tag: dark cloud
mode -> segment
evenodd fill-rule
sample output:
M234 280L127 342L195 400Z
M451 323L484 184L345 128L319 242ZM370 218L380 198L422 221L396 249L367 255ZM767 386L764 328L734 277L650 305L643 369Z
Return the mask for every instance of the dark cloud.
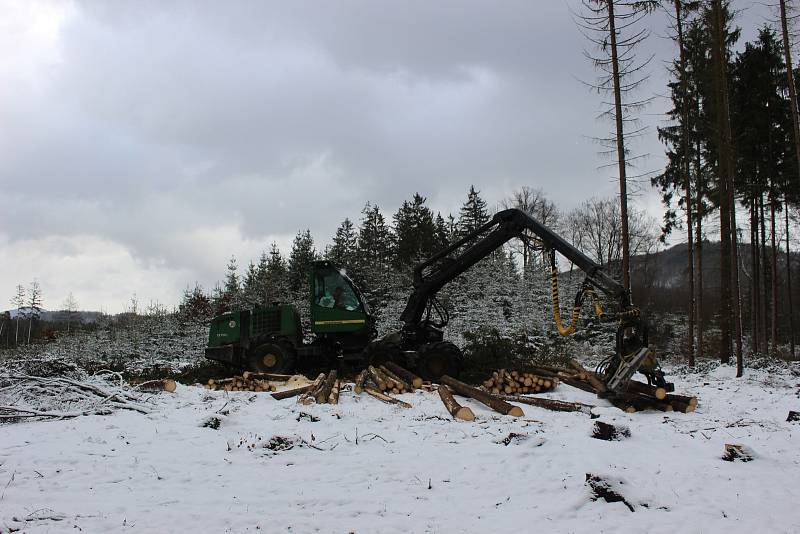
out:
M118 309L125 291L172 301L187 282L214 283L231 253L248 260L275 239L286 248L297 229L308 227L319 241L327 241L343 217L357 218L367 200L382 206L387 217L416 190L424 193L435 210L455 212L473 183L493 205L522 184L543 188L556 202L567 208L592 195L612 194L616 189L609 170L600 170L593 138L610 128L595 120L600 101L577 80L595 77L581 50L585 45L564 2L478 2L124 2L90 1L74 3L23 3L13 19L19 26L3 45L25 45L30 54L3 63L0 150L0 264L6 265L0 299L9 300L14 282L38 276L56 299L81 283L87 305ZM54 269L76 255L83 258L82 269L95 272L91 288L69 269ZM636 148L656 154L651 168L659 168L661 149L653 134ZM672 53L668 41L655 38L649 45L665 59ZM119 276L99 276L110 268L128 274L129 287L118 288ZM658 205L652 194L636 199L646 207ZM655 62L656 84L663 84L663 68Z

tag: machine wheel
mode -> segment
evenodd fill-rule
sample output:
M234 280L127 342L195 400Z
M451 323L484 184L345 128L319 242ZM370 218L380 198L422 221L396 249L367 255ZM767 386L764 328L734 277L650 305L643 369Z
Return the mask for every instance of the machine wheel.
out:
M288 340L282 339L274 339L270 338L262 342L257 340L254 349L248 350L248 368L255 372L264 372L281 374L294 372L296 351L294 347Z
M437 342L424 345L418 350L418 371L421 377L426 380L437 381L445 374L455 378L459 377L463 356L461 351L455 344L448 342Z
M377 366L382 365L388 361L394 362L400 365L404 365L401 359L401 352L398 345L389 341L380 340L371 342L366 346L363 353L366 361L369 365Z

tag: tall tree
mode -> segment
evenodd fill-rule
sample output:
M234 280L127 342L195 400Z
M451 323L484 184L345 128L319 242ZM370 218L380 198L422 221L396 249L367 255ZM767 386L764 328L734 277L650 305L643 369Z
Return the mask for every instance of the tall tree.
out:
M309 229L304 230L306 231L301 231L295 236L288 260L288 280L290 290L295 294L299 293L306 294L303 290L307 288L308 280L308 275L311 264L316 258L316 253L312 236Z
M15 309L15 320L16 324L15 335L15 347L19 342L19 323L23 313L23 308L25 304L26 291L23 285L18 284L15 289L15 293L10 302Z
M652 60L637 61L636 49L649 35L649 30L638 28L643 17L659 8L658 0L582 0L584 10L580 17L580 25L586 36L599 50L599 55L585 54L600 72L600 79L592 87L600 93L613 95L613 104L603 114L613 119L615 126L614 136L602 140L616 156L619 178L622 255L621 263L623 286L630 291L630 255L628 213L627 169L630 164L625 141L632 135L640 134L642 130L626 132L624 124L634 122L634 113L650 100L637 100L630 98L631 94L640 87L647 78L641 75L642 69Z
M480 196L480 191L477 191L471 184L466 201L461 207L458 222L458 233L462 236L466 235L485 224L489 219L489 215L486 203Z
M342 266L353 269L355 266L355 260L357 244L357 235L353 224L349 218L345 218L339 226L333 239L332 245L327 252L328 259Z
M40 317L43 304L43 297L41 287L38 281L35 279L31 282L28 293L27 306L28 307L27 314L29 326L27 338L27 342L29 345L31 339L32 327L34 320L38 320Z
M76 315L78 307L78 304L72 292L70 291L67 296L63 304L66 313L67 325L67 334L69 334L72 321L73 321Z
M222 293L221 304L222 311L226 311L240 309L242 306L241 285L238 273L238 265L235 256L231 256L227 266L226 277Z
M688 300L688 325L687 340L689 365L693 367L695 358L694 347L695 300L694 275L693 208L690 166L694 158L691 152L695 145L690 138L693 129L690 123L693 106L689 86L684 29L687 11L697 9L699 2L686 2L682 0L673 0L675 39L678 49L678 59L673 63L672 74L675 80L669 84L672 93L673 109L667 114L671 120L678 121L676 125L657 129L659 136L670 148L667 153L668 159L667 171L652 179L653 184L661 187L663 200L668 209L665 218L664 235L668 234L675 223L675 212L670 208L673 193L682 189L683 194L679 202L683 207L686 219L687 241L687 278L689 283Z
M274 302L288 302L289 295L288 267L276 243L274 241L271 245L266 267L266 277L267 283L265 293L265 303L270 304Z
M430 257L436 249L436 228L431 210L425 204L426 198L416 192L410 201L405 201L394 216L394 225L396 238L395 253L395 262L397 267L404 270L410 269L421 260Z

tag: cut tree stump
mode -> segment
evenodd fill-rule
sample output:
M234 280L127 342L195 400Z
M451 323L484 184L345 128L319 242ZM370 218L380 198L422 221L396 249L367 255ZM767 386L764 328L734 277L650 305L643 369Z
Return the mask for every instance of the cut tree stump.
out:
M296 388L273 393L271 395L274 399L279 400L290 398L300 395L307 392L311 387L311 385L309 385Z
M630 437L631 433L628 427L610 424L600 421L595 421L593 428L591 437L602 440L609 441L618 441L624 438Z
M502 396L502 399L530 405L554 411L571 412L579 412L591 415L591 409L596 406L592 405L535 397L529 397L510 395L508 396Z
M470 408L461 406L454 398L448 387L445 385L439 385L438 392L443 403L453 418L465 421L474 421L475 417L474 414Z
M441 377L441 382L449 386L458 394L475 399L496 411L505 415L509 415L515 417L520 417L524 415L522 409L507 402L491 394L468 385L447 375Z
M411 385L413 389L417 389L421 387L423 383L422 378L407 370L394 362L388 361L384 364L386 368Z

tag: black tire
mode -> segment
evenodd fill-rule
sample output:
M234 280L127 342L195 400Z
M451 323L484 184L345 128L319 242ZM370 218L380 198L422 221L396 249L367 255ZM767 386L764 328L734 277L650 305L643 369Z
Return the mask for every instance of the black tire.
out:
M248 369L254 372L261 372L281 374L292 373L295 369L296 352L293 345L288 340L282 339L270 339L262 341L256 341L255 348L248 350Z
M377 366L385 364L388 360L403 366L400 348L396 343L380 340L371 342L366 346L363 352L365 361L369 365Z
M452 343L443 341L424 345L418 350L418 373L423 379L433 381L439 381L442 376L446 374L454 378L458 377L460 373L462 365L463 355L460 349Z

